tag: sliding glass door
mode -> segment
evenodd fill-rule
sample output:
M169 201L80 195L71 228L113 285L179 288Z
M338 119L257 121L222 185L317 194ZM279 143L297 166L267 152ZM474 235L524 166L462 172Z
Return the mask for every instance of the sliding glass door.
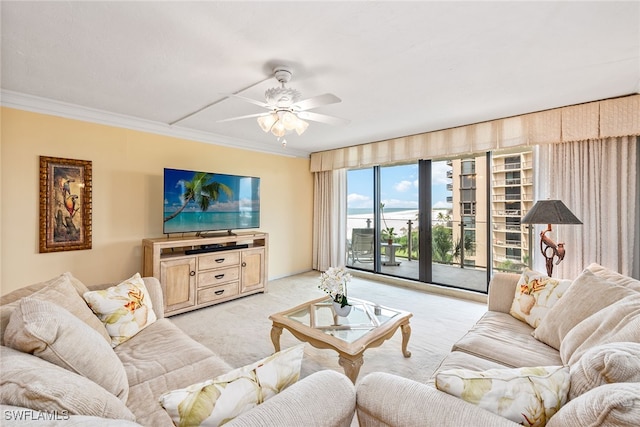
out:
M418 198L419 190L419 172L417 163L403 165L383 166L379 168L380 179L379 194L380 239L378 241L378 251L381 257L380 266L380 272L385 274L418 280L419 276L419 202Z
M533 183L532 151L517 152L490 153L453 159L422 160L416 163L368 168L348 171L347 266L388 275L486 293L491 271L519 272L528 264L530 242L527 229L519 223L533 202Z
M432 233L431 282L444 285L485 292L487 291L487 192L488 188L486 180L487 159L483 156L431 162L431 225Z
M377 255L374 234L376 223L374 204L374 168L348 171L347 188L347 209L346 234L347 238L346 247L347 258L346 265L354 268L373 271Z

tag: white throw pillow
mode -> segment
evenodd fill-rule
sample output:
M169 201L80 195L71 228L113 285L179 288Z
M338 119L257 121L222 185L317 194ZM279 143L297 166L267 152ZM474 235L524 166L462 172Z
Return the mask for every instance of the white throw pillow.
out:
M128 379L123 365L113 350L100 334L65 309L53 303L29 297L21 298L19 306L14 310L5 333L5 344L17 350L31 354L89 379L126 402L129 390Z
M111 338L111 346L114 347L126 341L157 320L152 304L151 298L139 273L119 284L104 290L91 291L84 294L84 298L93 311L103 323Z
M567 333L560 346L560 356L563 362L568 365L574 365L586 351L594 347L608 343L623 342L640 342L640 292L632 292L634 293L600 310L578 324Z
M593 347L584 353L576 363L570 367L571 378L570 401L589 391L604 384L629 382L640 384L640 342L614 342Z
M525 269L518 282L510 313L514 317L529 324L536 329L540 323L558 300L560 299L571 284L571 280L560 280L551 278L541 273L536 272L529 269Z
M0 401L5 404L48 412L57 411L61 413L66 411L71 415L85 415L116 419L135 420L134 416L127 407L125 403L99 385L87 378L62 368L32 355L15 350L4 346L0 346L0 370L2 374L2 380L0 384ZM32 420L34 425L52 425L43 420ZM70 421L61 421L59 425L72 424Z
M549 367L530 367L507 369L497 368L484 371L474 371L466 369L455 369L443 371L436 375L436 387L440 390L522 425L539 427L544 426L549 419L566 403L570 385L569 367L555 366Z
M596 275L588 270L584 270L574 281L564 294L563 298L554 305L533 333L534 337L540 341L558 350L560 349L561 344L568 332L581 322L593 314L609 306L613 303L627 296L638 293L622 286L615 285L606 278Z
M259 361L210 380L194 384L184 389L174 390L164 394L159 398L160 402L172 419L176 426L218 426L225 423L258 405L296 382L299 378L304 349L304 343L277 353Z

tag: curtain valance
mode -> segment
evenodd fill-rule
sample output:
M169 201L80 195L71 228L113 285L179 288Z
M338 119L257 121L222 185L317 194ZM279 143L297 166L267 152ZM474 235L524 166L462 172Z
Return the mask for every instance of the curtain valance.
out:
M640 135L640 95L635 95L599 101L518 116L414 135L338 149L312 153L311 158L311 172L325 171L346 168L357 168L398 162L454 156L521 146L567 142L601 138L636 135Z

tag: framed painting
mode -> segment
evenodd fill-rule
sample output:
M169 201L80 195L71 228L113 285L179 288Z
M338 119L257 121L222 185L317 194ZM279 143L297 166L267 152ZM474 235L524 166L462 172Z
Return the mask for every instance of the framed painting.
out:
M40 156L40 216L39 253L91 249L92 245L92 161Z

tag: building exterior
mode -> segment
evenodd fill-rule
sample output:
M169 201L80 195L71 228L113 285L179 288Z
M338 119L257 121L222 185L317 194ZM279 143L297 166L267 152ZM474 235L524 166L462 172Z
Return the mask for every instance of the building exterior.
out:
M446 163L451 167L446 176L453 181L447 187L451 194L448 199L452 204L451 225L454 247L458 244L456 262L469 267L486 268L488 258L486 241L491 241L491 260L494 271L507 271L520 272L528 263L530 255L528 226L521 225L520 220L533 205L533 154L531 150L522 152L493 154L490 168L488 172L486 157L482 156L451 160ZM490 196L486 193L487 178L491 186ZM487 236L487 223L490 218L491 235ZM465 237L465 244L461 245L463 233Z

